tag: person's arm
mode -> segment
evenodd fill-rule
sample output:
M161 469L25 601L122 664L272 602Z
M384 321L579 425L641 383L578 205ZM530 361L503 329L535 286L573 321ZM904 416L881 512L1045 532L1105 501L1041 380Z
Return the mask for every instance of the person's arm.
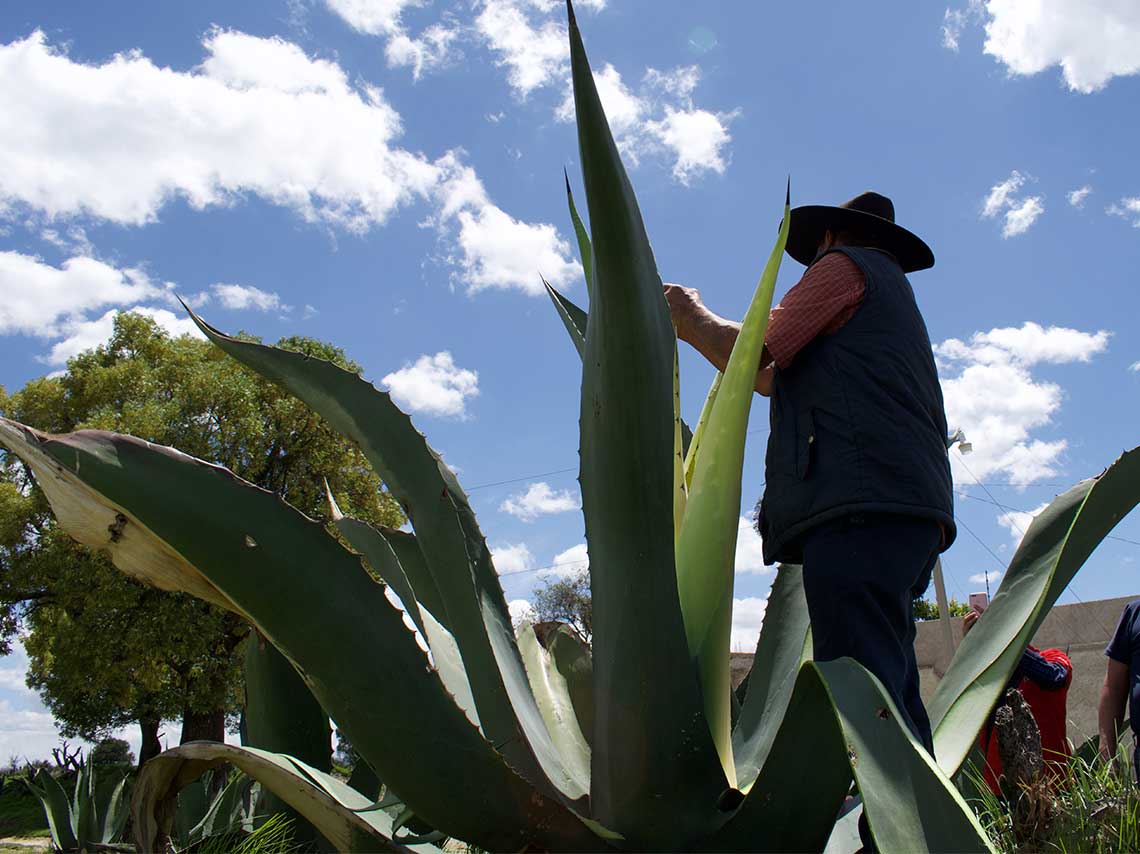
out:
M1105 680L1100 692L1098 713L1099 753L1105 761L1111 761L1115 755L1118 736L1123 723L1124 713L1129 690L1130 678L1128 665L1109 657Z
M729 358L740 331L740 324L717 315L704 305L697 290L674 284L666 284L664 288L678 338L690 344L715 367L722 372L726 369ZM772 376L772 358L765 345L762 354L755 387L758 393L767 396L771 394Z
M1037 651L1028 648L1024 651L1017 670L1021 676L1030 680L1040 688L1047 691L1056 691L1068 686L1071 670L1058 661L1050 661Z
M755 388L762 395L770 396L775 368L787 368L797 353L817 336L834 331L848 319L861 302L865 287L862 274L854 262L844 255L836 253L825 257L812 266L771 312ZM741 325L715 314L704 305L697 290L677 285L665 284L665 294L679 339L689 343L719 370L724 371Z

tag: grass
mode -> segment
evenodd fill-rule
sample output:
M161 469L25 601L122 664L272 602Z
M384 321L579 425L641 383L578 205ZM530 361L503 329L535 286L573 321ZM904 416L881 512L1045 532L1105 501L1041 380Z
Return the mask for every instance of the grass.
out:
M1071 761L1066 776L1053 792L1059 804L1058 814L1049 826L1030 839L1020 842L1014 836L1008 802L994 795L982 782L980 775L972 765L966 772L975 790L967 799L998 850L1008 852L1061 852L1065 854L1102 854L1140 851L1140 793L1131 777L1129 757L1123 757L1114 765L1076 755Z
M0 788L0 838L11 837L50 837L45 814L39 801L26 786L21 778L7 777Z

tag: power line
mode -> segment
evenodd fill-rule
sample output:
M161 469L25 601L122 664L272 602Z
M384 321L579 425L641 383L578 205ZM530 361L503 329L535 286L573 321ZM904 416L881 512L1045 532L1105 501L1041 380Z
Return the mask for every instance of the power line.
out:
M578 467L570 467L562 469L528 475L500 481L481 484L465 488L465 491L469 493L477 490L491 487L511 484L534 479L535 478L552 476L577 471Z

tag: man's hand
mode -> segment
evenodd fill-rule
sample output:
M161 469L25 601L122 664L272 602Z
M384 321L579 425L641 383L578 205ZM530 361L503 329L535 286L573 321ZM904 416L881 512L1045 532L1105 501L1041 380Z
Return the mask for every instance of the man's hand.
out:
M976 610L970 610L963 616L962 631L963 638L973 628L980 616Z
M687 342L692 343L691 336L696 320L709 312L701 300L698 289L667 283L664 286L665 297L668 303L673 323L679 339Z

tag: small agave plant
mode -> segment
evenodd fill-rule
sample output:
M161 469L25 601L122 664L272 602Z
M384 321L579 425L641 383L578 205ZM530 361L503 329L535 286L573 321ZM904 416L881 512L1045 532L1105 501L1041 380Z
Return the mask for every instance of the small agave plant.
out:
M45 813L54 850L61 852L107 850L131 850L131 846L120 844L128 815L129 784L123 771L108 770L100 780L95 766L89 762L79 768L73 793L69 798L61 783L45 769L40 769L33 780L25 780L26 785L40 801Z
M747 416L788 221L787 211L726 371L714 384L694 435L679 420L676 340L642 218L603 113L572 10L570 44L579 141L590 228L571 210L588 284L589 316L551 288L549 292L582 358L580 479L591 570L594 633L591 651L557 631L542 644L531 627L514 630L486 542L456 477L386 393L329 362L227 336L194 316L201 330L227 354L295 394L359 447L405 509L415 533L375 528L332 512L340 539L278 498L212 464L129 437L90 430L56 437L0 420L0 442L30 466L64 528L89 547L107 550L122 571L164 589L186 592L242 615L288 662L310 691L276 691L277 721L316 720L297 739L327 743L330 715L379 779L353 788L303 759L305 745L278 737L272 751L201 742L171 749L147 764L137 782L132 806L136 845L159 851L171 833L173 795L210 767L231 762L307 819L339 850L432 850L444 835L493 851L705 850L731 851L854 849L857 794L880 851L990 851L990 843L953 782L1025 644L1093 548L1140 499L1140 454L1134 451L1057 498L1031 525L984 617L963 642L930 704L937 760L914 740L879 681L852 660L815 663L800 568L783 565L776 575L746 692L731 691L728 669L734 551Z

